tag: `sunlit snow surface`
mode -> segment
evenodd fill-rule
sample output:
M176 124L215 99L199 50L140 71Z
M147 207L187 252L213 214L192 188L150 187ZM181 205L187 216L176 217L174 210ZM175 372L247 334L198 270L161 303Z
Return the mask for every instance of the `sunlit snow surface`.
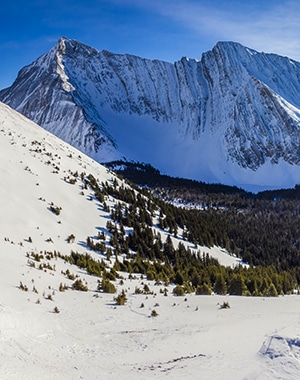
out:
M200 379L295 380L299 373L299 350L300 328L298 296L288 296L271 299L227 296L198 296L191 294L183 298L171 295L173 286L168 286L168 297L159 292L163 286L137 277L131 280L125 275L123 286L117 282L118 292L126 288L128 300L126 306L116 307L112 295L95 292L98 279L59 259L41 260L52 265L53 269L34 268L26 254L57 251L69 255L71 250L86 253L85 239L105 227L109 214L105 213L90 191L81 189L79 184L70 184L67 179L74 171L91 173L101 181L110 181L115 178L113 174L86 156L0 103L0 172L1 176L0 197L1 201L0 242L1 273L0 278L0 378L12 380L53 379ZM65 275L67 269L87 282L89 289L87 293L70 290L72 282ZM237 260L216 248L210 251L203 247L201 249L214 255L225 265L231 265ZM145 282L156 295L134 295L135 287L142 287ZM63 208L59 217L48 210L51 202ZM74 243L67 243L67 237L73 233L76 238ZM230 309L223 310L219 307L225 301L229 302ZM59 291L60 282L70 287L64 292ZM20 283L28 287L28 291L20 291ZM155 318L150 316L154 308L159 315ZM107 199L110 205L114 205L114 199ZM53 312L56 306L61 313Z

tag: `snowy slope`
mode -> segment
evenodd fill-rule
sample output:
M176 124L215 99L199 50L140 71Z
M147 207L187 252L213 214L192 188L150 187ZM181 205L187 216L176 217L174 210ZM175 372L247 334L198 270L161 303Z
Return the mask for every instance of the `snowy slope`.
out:
M76 240L71 249L80 252L86 252L85 242L87 237L97 235L100 228L106 230L106 223L110 216L109 212L105 212L98 202L90 202L95 198L91 189L84 189L84 184L81 179L82 172L87 177L90 173L100 182L111 182L115 180L122 183L112 172L63 141L46 131L23 116L0 102L1 127L0 132L0 171L2 178L2 184L0 188L0 194L3 204L3 217L0 222L1 234L10 241L21 243L37 250L47 249L53 245L46 241L50 238L56 249L70 251L70 245L66 240L69 235L75 235ZM232 266L238 261L218 248L210 249L205 247L206 251L220 260L222 264ZM56 215L50 211L51 205L62 209L60 214ZM108 197L107 202L113 206L115 201L112 197ZM179 240L174 238L174 245L178 244ZM32 243L28 243L29 235L32 239Z
M80 179L74 176L76 171L90 173L100 181L110 181L116 178L111 172L6 106L0 103L0 165L1 185L0 252L1 264L0 287L0 378L12 380L53 379L163 379L167 378L206 379L296 379L299 372L299 317L297 309L298 296L288 296L271 299L241 297L187 295L186 298L160 294L161 286L147 281L154 295L138 295L133 292L136 286L142 287L145 280L124 277L124 285L116 283L118 290L126 288L128 301L125 306L115 307L112 294L96 293L97 278L59 258L50 256L54 251L69 255L71 250L86 254L85 238L98 233L100 228L105 228L109 215L101 208L90 190L82 189ZM73 281L66 276L67 269L89 286L88 293L70 290ZM213 252L226 265L234 264L234 259L215 248ZM52 203L62 209L57 216L49 210ZM221 311L219 307L225 300L230 303L231 309ZM154 307L159 315L155 318L149 316ZM75 237L74 243L68 243L67 239L73 233ZM60 283L65 284L69 290L59 291ZM113 207L115 201L111 197L105 200ZM44 255L38 262L33 255ZM56 306L59 313L53 312Z
M105 162L119 158L149 163L168 174L212 182L219 182L247 187L254 185L264 188L273 187L292 186L299 182L300 166L300 141L299 126L300 104L300 63L279 55L259 53L237 43L220 42L211 51L204 53L200 61L184 58L173 64L156 60L152 61L134 56L113 54L105 50L101 52L83 44L63 37L51 50L29 66L22 69L13 85L7 89L0 91L0 99L53 133L100 162Z

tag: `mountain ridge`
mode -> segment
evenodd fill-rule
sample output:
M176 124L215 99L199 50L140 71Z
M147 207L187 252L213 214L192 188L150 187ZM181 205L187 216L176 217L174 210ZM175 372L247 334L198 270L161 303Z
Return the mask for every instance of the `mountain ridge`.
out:
M127 54L114 54L104 50L100 51L76 41L62 37L51 50L32 64L22 69L12 87L0 91L1 100L84 152L99 162L105 162L124 159L148 163L159 169L162 173L209 182L216 182L244 187L260 186L262 190L271 187L292 187L297 183L300 172L300 139L299 134L300 116L300 63L285 57L257 52L234 42L220 42L210 51L202 54L201 60L183 58L173 64L157 60L150 60Z

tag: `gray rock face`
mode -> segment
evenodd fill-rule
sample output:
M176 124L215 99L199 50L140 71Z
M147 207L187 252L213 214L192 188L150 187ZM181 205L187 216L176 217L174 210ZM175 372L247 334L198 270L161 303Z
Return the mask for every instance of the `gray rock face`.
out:
M149 60L130 55L113 54L105 50L101 52L84 44L62 37L50 51L20 71L16 80L11 87L0 91L0 100L97 160L101 162L122 158L150 163L165 173L207 181L220 182L237 185L288 186L295 185L300 177L300 63L274 54L259 53L234 42L220 42L211 51L204 53L200 61L184 58L173 64L156 60Z

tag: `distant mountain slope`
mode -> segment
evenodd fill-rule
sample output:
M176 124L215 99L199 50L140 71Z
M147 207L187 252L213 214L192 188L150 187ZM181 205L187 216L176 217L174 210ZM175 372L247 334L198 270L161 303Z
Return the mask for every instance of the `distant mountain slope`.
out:
M200 61L184 58L173 64L156 60L152 61L129 55L113 54L105 50L101 52L84 44L62 37L50 51L20 71L16 80L10 88L0 91L0 99L39 124L100 162L107 162L124 157L128 160L150 163L163 173L210 182L217 182L245 187L258 186L262 188L294 186L300 179L300 80L300 63L279 55L259 53L234 42L220 42L210 51L203 54Z

